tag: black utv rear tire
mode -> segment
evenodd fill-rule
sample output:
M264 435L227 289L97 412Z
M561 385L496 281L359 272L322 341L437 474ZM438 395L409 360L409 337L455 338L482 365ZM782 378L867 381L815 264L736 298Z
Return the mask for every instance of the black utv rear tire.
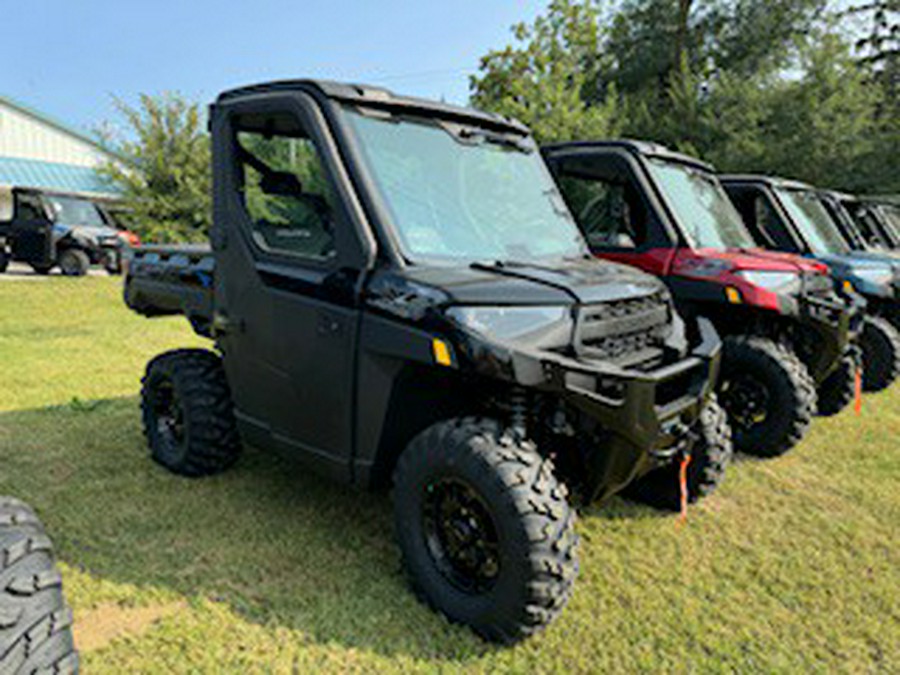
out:
M817 415L822 416L833 416L845 409L854 400L856 388L856 379L859 368L860 358L857 350L853 349L845 353L836 369L832 372L818 388L818 406Z
M72 613L65 603L60 574L56 568L51 543L35 513L27 506L15 499L0 497L0 673L7 675L42 673L74 674L78 672L78 660L71 631Z
M687 472L687 498L689 503L693 503L713 493L723 481L734 452L730 429L725 412L713 397L701 412L697 430L699 437L692 450ZM622 492L625 497L663 510L678 511L681 505L680 472L679 462L672 463L654 470L635 481Z
M9 256L5 250L0 249L0 274L5 273L8 267L9 263Z
M238 459L241 449L230 392L220 358L212 352L198 349L184 349L164 353L150 362L142 382L142 411L144 430L153 459L176 474L192 477L212 475L226 470Z
M419 434L402 453L394 473L394 507L396 531L404 565L413 588L420 599L455 622L464 624L489 641L511 644L538 632L556 618L570 598L578 570L575 513L568 503L566 487L557 481L552 462L539 454L534 444L491 420L466 418L438 423Z
M90 268L90 260L88 256L84 251L77 249L65 249L59 255L58 263L61 271L64 276L80 277L85 276Z
M787 452L801 441L807 432L817 407L817 396L814 382L807 368L791 350L774 340L758 336L730 336L725 338L719 389L719 400L726 411L733 434L735 449L748 454L765 457L775 457Z
M876 392L884 390L894 382L900 373L900 332L886 319L874 316L870 316L865 319L862 333L860 337L860 345L863 355L863 389L868 392Z

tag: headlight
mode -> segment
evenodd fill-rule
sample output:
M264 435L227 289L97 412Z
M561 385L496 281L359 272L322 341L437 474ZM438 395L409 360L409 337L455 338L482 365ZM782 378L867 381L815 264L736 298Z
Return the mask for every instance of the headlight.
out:
M499 307L466 307L458 306L447 309L447 315L462 326L490 338L507 341L522 340L545 342L549 339L559 339L562 345L569 341L573 327L571 308L567 306Z
M800 291L800 278L798 274L791 272L757 271L738 271L736 275L753 285L775 292Z
M855 278L867 283L879 286L890 284L893 279L893 271L887 267L882 268L857 269L852 271Z

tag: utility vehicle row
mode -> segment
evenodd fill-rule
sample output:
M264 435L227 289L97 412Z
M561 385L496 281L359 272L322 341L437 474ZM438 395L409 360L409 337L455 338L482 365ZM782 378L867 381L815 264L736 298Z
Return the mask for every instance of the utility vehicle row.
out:
M365 488L393 487L397 539L412 587L426 603L491 640L510 643L535 633L559 615L572 592L578 569L575 507L619 493L673 511L716 490L732 455L732 434L739 449L766 457L781 454L800 442L815 414L834 414L852 401L860 377L871 390L885 387L898 374L895 271L874 252L861 256L817 248L790 209L773 200L779 228L804 245L769 253L776 231L745 224L711 167L658 146L632 142L580 142L539 149L521 124L496 115L400 96L378 88L305 80L262 84L223 93L211 108L214 222L210 247L141 246L133 252L125 279L126 304L147 317L181 314L216 350L177 350L156 357L147 368L141 392L144 426L152 458L175 473L195 477L224 471L238 459L243 443L294 455L328 476ZM867 286L871 265L891 273Z
M48 274L56 267L65 276L84 276L93 265L101 266L111 274L121 274L123 258L128 247L140 244L140 240L123 226L113 204L105 203L83 194L51 192L36 189L0 185L0 273L5 272L11 260L27 264L38 274Z

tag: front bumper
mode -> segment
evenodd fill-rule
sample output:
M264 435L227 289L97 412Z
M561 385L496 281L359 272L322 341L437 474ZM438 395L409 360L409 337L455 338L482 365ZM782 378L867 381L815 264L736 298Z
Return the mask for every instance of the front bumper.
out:
M849 298L833 300L807 295L802 298L799 303L798 320L802 329L808 334L804 337L809 343L808 348L804 351L806 364L814 380L820 385L830 375L839 364L841 359L861 331L864 305L853 301Z
M625 369L602 363L588 363L567 358L519 352L513 355L515 378L522 385L557 394L573 407L597 422L603 432L605 443L589 456L588 500L601 499L618 491L636 477L662 463L674 460L678 453L690 447L685 445L714 386L718 376L721 342L711 323L704 319L698 319L699 340L687 357L648 371Z

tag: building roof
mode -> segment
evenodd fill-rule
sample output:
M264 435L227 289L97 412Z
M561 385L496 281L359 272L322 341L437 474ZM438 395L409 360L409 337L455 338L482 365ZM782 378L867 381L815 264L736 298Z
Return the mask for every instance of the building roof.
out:
M6 106L15 110L48 126L52 127L113 157L116 157L116 153L108 148L103 146L98 140L83 132L55 118L35 109L28 105L4 95L0 95L0 106Z
M115 196L118 192L116 188L106 183L94 169L88 167L18 158L0 157L0 185L5 185L108 196Z

